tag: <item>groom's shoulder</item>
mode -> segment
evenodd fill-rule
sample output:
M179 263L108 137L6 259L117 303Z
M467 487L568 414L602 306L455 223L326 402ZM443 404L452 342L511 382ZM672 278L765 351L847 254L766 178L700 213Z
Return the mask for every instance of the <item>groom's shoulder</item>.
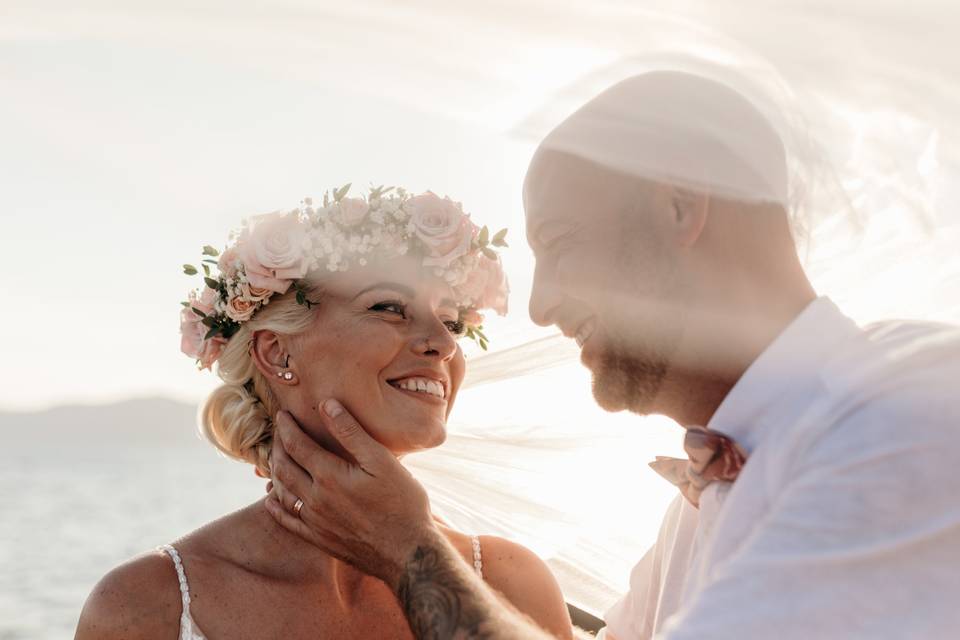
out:
M877 403L885 405L891 413L942 411L944 404L957 405L956 380L960 378L960 327L927 322L890 320L867 325L833 353L821 372L821 379L833 403L843 406L862 406Z
M928 478L934 468L953 468L960 462L954 442L960 435L960 394L956 383L960 378L960 327L910 321L886 321L864 327L863 332L835 352L821 373L825 394L809 416L817 420L797 420L795 433L798 441L811 443L811 448L798 447L795 451L805 451L804 459L811 467L832 462L844 469L856 468L871 474L873 467L885 469L888 474L908 473ZM875 464L850 465L851 460L863 461L872 459Z
M78 626L76 638L143 638L166 637L178 628L181 606L177 575L173 563L163 551L155 550L136 557L112 569L94 586L84 606Z

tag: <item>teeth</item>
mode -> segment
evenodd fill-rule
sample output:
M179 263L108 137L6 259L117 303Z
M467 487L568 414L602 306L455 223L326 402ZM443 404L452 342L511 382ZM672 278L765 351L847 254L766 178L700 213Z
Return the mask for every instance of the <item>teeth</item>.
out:
M444 388L441 383L429 379L417 377L418 378L407 378L393 381L391 384L396 387L401 389L429 394L441 398L445 398Z

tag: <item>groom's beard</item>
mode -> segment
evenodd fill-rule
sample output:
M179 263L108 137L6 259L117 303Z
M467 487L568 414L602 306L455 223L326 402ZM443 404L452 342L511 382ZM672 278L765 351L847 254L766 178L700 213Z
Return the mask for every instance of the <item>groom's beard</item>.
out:
M660 390L667 373L668 366L666 358L655 356L639 358L632 355L627 345L612 345L603 355L593 373L592 387L595 400L602 409L613 412L625 410L644 415L652 411L657 395Z

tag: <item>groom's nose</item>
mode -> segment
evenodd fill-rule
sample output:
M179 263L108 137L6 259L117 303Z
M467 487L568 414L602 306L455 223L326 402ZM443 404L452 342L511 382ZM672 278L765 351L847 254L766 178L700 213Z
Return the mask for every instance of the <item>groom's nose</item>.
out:
M528 310L532 321L541 326L548 326L555 323L555 312L563 299L563 295L551 274L538 263L535 269Z

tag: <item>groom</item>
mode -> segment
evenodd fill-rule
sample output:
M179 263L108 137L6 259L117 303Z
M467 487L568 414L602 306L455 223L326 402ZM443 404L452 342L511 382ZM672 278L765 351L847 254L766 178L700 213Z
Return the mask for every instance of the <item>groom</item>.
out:
M524 189L528 239L537 261L529 314L537 324L556 326L581 346L583 363L592 371L594 397L605 410L665 414L686 428L685 445L691 461L660 460L655 467L680 487L655 545L632 571L630 592L607 613L606 638L862 638L949 637L960 628L960 503L956 470L960 465L960 334L952 327L890 322L861 329L812 288L796 255L789 211L786 155L779 137L766 118L746 99L720 84L680 73L652 73L625 81L597 97L552 131L531 161ZM323 408L326 424L356 460L350 464L318 448L285 413L279 416L274 471L280 487L265 503L280 524L391 585L417 638L547 638L546 633L499 602L434 528L423 488L332 398ZM308 471L313 483L300 485L293 464ZM291 513L296 496L304 501L298 518Z

